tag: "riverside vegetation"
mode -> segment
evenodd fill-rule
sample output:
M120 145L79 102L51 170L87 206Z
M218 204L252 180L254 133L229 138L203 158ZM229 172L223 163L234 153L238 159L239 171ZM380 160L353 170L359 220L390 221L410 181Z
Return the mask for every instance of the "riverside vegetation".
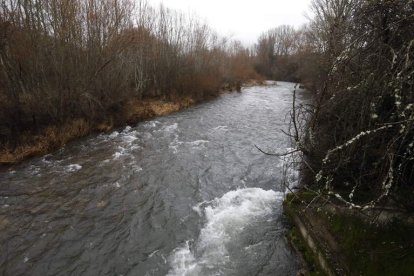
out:
M344 275L413 275L414 238L413 217L414 205L414 41L414 1L313 0L311 7L313 16L303 31L303 35L308 38L305 50L314 49L301 61L313 59L313 65L298 66L296 72L302 74L302 79L314 93L314 102L308 106L294 106L291 113L292 123L290 135L302 160L302 189L284 204L289 212L312 222L308 226L309 232L313 232L316 241L320 237L319 247L328 244L328 253L335 255L343 265L342 270L338 270L333 274ZM287 60L288 64L297 64L294 56ZM308 70L307 66L314 67L313 73ZM331 263L333 271L338 267Z
M62 145L73 138L84 136L92 131L103 131L127 122L131 123L153 116L175 111L201 100L216 96L222 88L238 88L243 81L260 78L252 66L250 51L238 42L219 37L211 28L193 16L187 16L163 7L153 8L144 1L114 0L99 1L69 0L56 1L42 0L23 1L15 0L2 0L0 4L0 163L6 163L18 161L29 156L45 152Z

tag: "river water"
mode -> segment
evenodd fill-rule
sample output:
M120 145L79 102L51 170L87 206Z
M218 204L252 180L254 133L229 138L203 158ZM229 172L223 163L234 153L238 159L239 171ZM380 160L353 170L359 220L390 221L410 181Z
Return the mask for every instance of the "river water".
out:
M288 128L285 117L292 104L293 83L269 84L265 86L244 88L241 93L226 94L214 100L174 114L71 143L55 153L29 160L19 165L0 172L0 275L295 275L300 265L286 240L286 221L282 214L283 190L281 186L283 160L260 153L253 144L270 151L285 152L289 147L289 140L279 130ZM296 173L289 173L290 181L295 181Z

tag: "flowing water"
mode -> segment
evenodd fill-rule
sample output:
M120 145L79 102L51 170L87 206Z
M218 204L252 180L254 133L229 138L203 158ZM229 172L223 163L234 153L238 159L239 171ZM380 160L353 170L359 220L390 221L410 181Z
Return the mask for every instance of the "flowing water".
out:
M283 191L281 187L283 160L260 153L254 146L255 143L263 149L284 152L289 149L289 140L279 130L288 128L285 117L292 104L293 83L279 83L275 85L245 88L241 93L226 94L214 100L178 113L148 121L107 134L103 134L71 143L55 153L29 160L19 165L0 172L0 275L296 275L299 265L286 240L286 222L282 214Z

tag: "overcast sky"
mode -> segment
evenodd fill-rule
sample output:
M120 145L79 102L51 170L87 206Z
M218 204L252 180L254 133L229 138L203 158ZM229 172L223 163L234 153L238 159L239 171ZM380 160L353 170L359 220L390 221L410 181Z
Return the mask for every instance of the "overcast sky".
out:
M228 36L232 36L232 38L241 40L246 46L255 42L257 38L261 33L279 25L286 24L293 25L297 28L306 22L305 13L308 9L311 0L149 0L150 5L157 6L162 3L167 7L185 12L190 12L195 13L202 19L206 20L207 23L222 35Z

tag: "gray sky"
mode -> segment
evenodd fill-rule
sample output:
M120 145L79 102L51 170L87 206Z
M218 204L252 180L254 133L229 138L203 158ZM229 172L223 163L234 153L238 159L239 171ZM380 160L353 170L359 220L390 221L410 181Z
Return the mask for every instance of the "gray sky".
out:
M215 0L149 0L148 2L153 6L157 6L161 2L167 7L185 12L191 12L197 14L202 20L205 19L207 23L222 35L229 36L235 39L239 39L246 45L253 44L261 33L279 25L286 24L298 27L306 22L305 13L308 9L311 0Z

